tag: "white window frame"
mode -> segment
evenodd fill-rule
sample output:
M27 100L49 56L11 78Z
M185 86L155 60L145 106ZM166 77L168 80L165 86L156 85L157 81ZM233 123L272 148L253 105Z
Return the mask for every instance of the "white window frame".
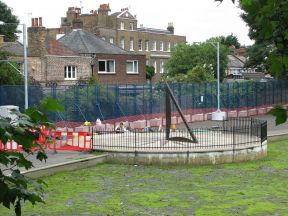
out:
M164 45L163 41L160 41L160 51L164 51Z
M164 62L165 64L164 60L161 60L160 63L160 71L158 72L163 73L164 73Z
M126 73L129 74L138 74L139 72L139 64L138 60L127 60L126 63ZM127 65L128 63L132 63L132 69L133 67L132 71L128 71L127 69Z
M125 24L122 20L120 23L120 30L124 30L125 28Z
M139 39L138 42L138 50L141 51L143 50L142 43L142 39Z
M134 30L134 23L132 22L130 22L130 30Z
M110 43L113 44L114 44L114 38L112 36L109 40Z
M156 74L157 72L157 61L155 60L152 61L152 66L154 67L155 71Z
M123 49L125 49L125 39L123 38L121 39L120 40L120 47Z
M145 51L149 51L149 40L145 40Z
M99 59L98 62L98 73L101 74L115 74L116 72L116 65L115 60L111 59ZM107 71L107 65L108 65L107 63L112 61L114 64L114 71ZM100 71L99 66L100 66L99 63L101 61L105 62L105 71Z
M152 43L152 51L157 51L157 43L158 42L154 41Z
M73 65L67 65L65 66L64 67L64 80L76 80L77 78L77 67ZM70 73L71 77L69 77L69 70L71 70Z
M134 39L131 38L130 41L130 45L129 48L130 46L130 51L134 51Z
M171 43L169 42L167 42L167 52L170 52L171 50Z

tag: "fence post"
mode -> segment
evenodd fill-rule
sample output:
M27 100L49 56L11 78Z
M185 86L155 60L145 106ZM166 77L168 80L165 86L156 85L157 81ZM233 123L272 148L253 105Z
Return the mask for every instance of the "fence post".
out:
M153 98L152 85L150 81L149 86L150 93L149 106L149 111L151 115L153 111L152 107L153 105Z

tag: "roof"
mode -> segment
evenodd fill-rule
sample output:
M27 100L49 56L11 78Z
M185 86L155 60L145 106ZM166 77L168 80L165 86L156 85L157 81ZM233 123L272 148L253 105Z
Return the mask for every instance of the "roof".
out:
M21 42L15 41L17 42L4 42L0 47L0 49L8 52L12 54L10 55L17 56L21 56L25 55L22 53L24 53L23 44L19 43Z
M243 68L246 60L245 57L241 56L231 55L227 55L228 59L228 65L227 65L228 67Z
M46 39L46 49L48 54L51 55L71 56L77 56L78 54L71 49L70 49L63 44L52 38L47 36Z
M111 16L117 16L123 12L114 12L116 13L112 13Z
M130 52L126 51L123 49L117 46L107 42L95 36L94 34L90 33L84 31L79 29L80 30L75 30L57 40L67 47L80 54L95 54L99 53L104 54L130 54Z
M159 29L151 28L141 27L143 28L137 28L137 31L144 32L149 32L158 33L167 34L171 34L171 32L167 30L163 29Z

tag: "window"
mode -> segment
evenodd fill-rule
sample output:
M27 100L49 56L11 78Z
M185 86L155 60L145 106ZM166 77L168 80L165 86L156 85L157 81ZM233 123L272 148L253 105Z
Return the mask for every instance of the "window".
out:
M134 39L132 37L130 40L130 51L133 51L134 49Z
M152 63L153 68L154 66L155 72L156 74L157 70L157 64L156 60L153 60Z
M126 69L127 73L138 73L138 61L136 60L128 60L126 63Z
M124 30L124 22L122 22L124 21L120 22L120 29L123 30Z
M160 43L160 51L164 51L164 44L162 40Z
M153 41L152 44L152 51L156 51L156 41Z
M167 44L167 51L170 52L171 47L171 43L169 41Z
M160 63L160 73L164 73L164 60L161 60Z
M110 38L109 40L112 45L114 42L114 38Z
M122 38L120 41L120 47L123 49L125 49L125 40Z
M138 50L141 51L142 51L142 40L140 38L138 41Z
M146 60L146 65L149 65L149 60Z
M98 60L99 69L98 70L99 73L115 73L115 61L113 60Z
M147 39L145 42L145 50L148 51L149 51L149 41Z
M134 30L134 23L132 21L130 24L130 30Z
M77 76L77 70L76 66L65 66L64 69L64 76L65 80L76 80Z

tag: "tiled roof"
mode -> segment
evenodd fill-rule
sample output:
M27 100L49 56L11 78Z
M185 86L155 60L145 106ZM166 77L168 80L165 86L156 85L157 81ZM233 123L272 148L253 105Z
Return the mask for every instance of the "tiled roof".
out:
M59 39L57 40L62 43L67 47L80 54L95 54L99 53L104 54L127 54L131 53L123 49L117 46L107 42L95 36L94 34L86 32L82 30L75 30L67 34Z
M63 44L52 38L47 36L46 39L46 49L48 54L51 55L68 56L77 56L78 54L71 49L70 49Z
M17 42L6 42L0 46L0 49L8 52L12 55L15 56L23 56L24 54L23 55L24 50L23 49L23 44L19 43L21 42L15 41Z

